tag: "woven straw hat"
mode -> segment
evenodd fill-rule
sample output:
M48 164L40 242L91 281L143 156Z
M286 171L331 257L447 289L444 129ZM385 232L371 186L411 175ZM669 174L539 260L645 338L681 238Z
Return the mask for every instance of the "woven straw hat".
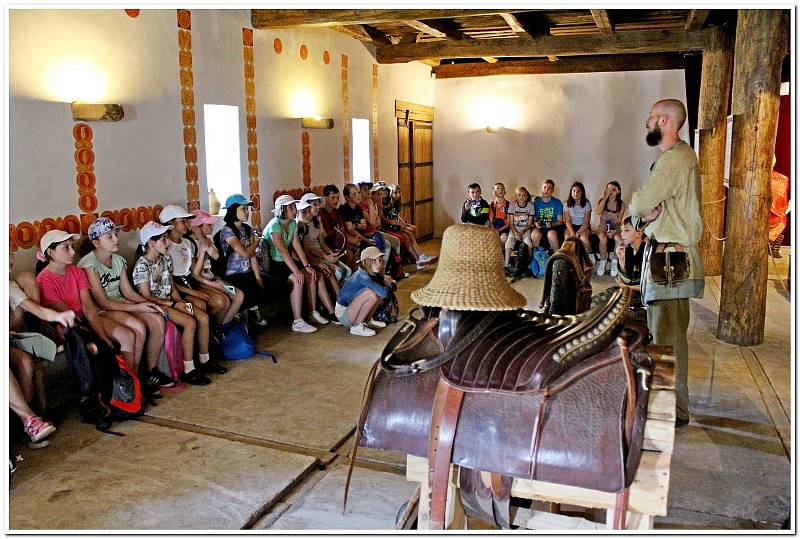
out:
M526 298L511 287L508 283L504 272L500 241L495 231L487 227L457 224L447 228L443 234L441 254L435 273L428 285L411 293L411 299L419 305L469 311L494 311L513 310L524 307L527 302Z

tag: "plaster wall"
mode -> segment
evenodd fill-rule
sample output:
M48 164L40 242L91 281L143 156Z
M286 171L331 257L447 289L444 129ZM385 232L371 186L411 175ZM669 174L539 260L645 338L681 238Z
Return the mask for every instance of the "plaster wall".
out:
M175 203L187 205L178 54L178 30L176 9L142 9L136 18L129 17L123 9L41 9L9 11L9 167L7 176L10 224L79 214L72 128L70 101L121 103L126 115L120 122L91 122L98 211ZM362 43L348 36L326 29L254 31L254 56L260 193L262 200L262 224L271 217L273 191L303 186L300 116L333 117L334 129L310 131L311 184L344 183L342 122L342 54L348 55L349 118L372 118L372 67L376 60ZM248 194L246 123L242 28L250 28L250 10L192 9L191 13L192 61L201 207L207 208L203 104L239 106L242 192ZM380 172L396 172L396 130L394 126L394 99L405 99L433 105L433 83L429 67L421 65L380 66L378 109ZM131 257L136 244L136 230L123 233L121 254ZM16 257L18 269L31 269L34 249L19 249ZM305 61L300 56L301 44L309 50ZM276 38L282 42L280 55L273 46ZM329 64L323 62L324 50L330 54Z
M493 183L504 182L510 200L517 185L525 185L533 195L538 195L543 179L550 178L556 182L555 196L565 201L573 181L584 182L589 200L595 205L608 181L616 178L622 185L623 199L629 200L632 192L646 180L650 166L657 155L657 150L646 145L644 123L653 101L664 98L686 99L683 70L547 75L521 75L437 80L435 84L434 159L434 233L439 236L451 223L459 222L461 205L466 197L466 186L474 181L481 184L484 198L491 202ZM501 132L494 134L487 133L485 127L491 124L501 126ZM684 126L681 137L686 140L688 130Z

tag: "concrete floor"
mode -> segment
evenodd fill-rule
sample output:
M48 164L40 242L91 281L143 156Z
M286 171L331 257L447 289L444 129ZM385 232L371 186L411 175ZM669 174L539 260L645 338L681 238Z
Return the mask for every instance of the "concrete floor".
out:
M214 377L212 385L166 396L140 420L115 425L124 438L101 433L79 422L75 410L53 411L58 429L49 448L34 451L18 444L10 449L22 458L10 485L10 530L66 530L127 529L131 530L274 529L393 529L397 512L415 489L405 480L402 454L360 450L346 515L340 509L347 459L366 373L391 335L388 329L369 339L350 336L343 328L329 326L312 335L293 334L286 323L277 321L258 335L259 346L278 354L277 365L259 355L251 360L227 363L230 373ZM656 518L656 529L733 529L778 528L790 513L790 437L793 406L790 377L790 302L779 280L785 279L789 250L785 248L783 260L771 261L765 345L742 349L715 340L720 278L708 278L705 299L692 302L690 384L692 422L676 434L668 517ZM426 283L435 271L431 267L403 281L397 294L404 314L410 308L410 292ZM530 299L529 308L538 308L542 280L526 279L514 285ZM595 293L613 284L610 277L594 278ZM434 240L423 246L429 254L439 249Z

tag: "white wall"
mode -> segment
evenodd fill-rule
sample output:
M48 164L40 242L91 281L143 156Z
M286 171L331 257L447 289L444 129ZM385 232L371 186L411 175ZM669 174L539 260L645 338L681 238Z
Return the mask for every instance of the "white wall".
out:
M186 205L176 9L142 9L138 18L131 18L122 9L10 10L9 20L9 223L80 214L78 206L70 100L122 103L125 118L117 123L92 122L98 211L171 203ZM372 65L377 62L360 41L326 29L304 30L253 31L260 191L262 196L262 222L270 216L272 194L275 190L302 186L301 128L291 104L298 91L310 93L317 115L334 118L333 130L310 130L312 185L343 182L341 67L342 53L349 56L349 116L372 119ZM205 161L203 103L239 106L242 178L246 195L248 183L242 28L250 26L250 10L193 10L191 31L201 206L207 207ZM380 171L396 175L396 130L394 122L394 99L433 104L433 84L428 66L380 66L379 83ZM80 95L53 84L53 72L71 73L89 95ZM17 251L17 267L21 270L33 267L33 249ZM123 234L123 254L130 256L137 239L135 231ZM272 43L276 37L282 40L283 52L276 55ZM299 55L300 44L307 45L310 54L304 62ZM330 51L330 63L325 65L322 58L324 49Z
M573 181L582 181L594 206L609 179L619 179L625 200L647 178L649 167L658 152L646 145L644 123L653 102L663 98L676 98L686 102L683 70L662 71L548 75L521 75L437 80L435 84L434 159L434 212L435 234L440 235L447 226L459 221L461 202L466 196L466 186L474 181L480 183L486 200L491 200L493 183L503 181L510 196L517 185L525 185L532 194L538 194L543 179L552 178L556 183L556 196L564 200ZM498 122L502 127L500 133L490 135L484 128L491 122ZM688 131L684 126L683 139Z

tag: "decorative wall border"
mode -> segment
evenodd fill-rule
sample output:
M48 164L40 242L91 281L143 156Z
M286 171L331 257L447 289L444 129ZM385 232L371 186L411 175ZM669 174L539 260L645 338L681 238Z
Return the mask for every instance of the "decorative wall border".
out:
M303 183L304 187L310 187L311 183L311 172L310 149L310 136L307 131L303 131L301 136L302 150L302 165Z
M343 180L345 185L351 182L350 165L350 129L349 106L349 84L348 61L348 56L342 53L341 62L342 98L342 125L343 147Z
M199 199L199 175L197 162L198 154L196 144L197 137L195 117L192 62L191 25L191 14L189 10L178 8L177 13L179 56L179 68L181 104L181 112L183 127L185 170L188 210L192 211L200 208Z
M372 141L372 150L373 178L376 182L380 179L379 168L379 162L378 143L379 139L378 132L378 64L373 64L372 69Z
M245 96L247 134L246 132L250 200L254 203L251 215L251 224L255 227L260 227L261 222L260 207L260 195L258 161L257 142L257 131L254 66L254 49L253 30L249 28L242 28Z
M42 236L50 230L58 229L77 234L86 234L86 229L82 224L88 225L96 216L92 215L88 223L83 223L78 215L68 215L63 217L47 218L31 222L26 221L9 225L9 247L11 251L33 248L37 247ZM116 210L106 210L100 213L101 216L110 218L125 231L129 231L140 228L150 220L157 220L163 207L157 204L149 207L127 208Z
M76 181L78 189L78 206L82 213L79 221L81 230L86 231L88 226L96 217L95 212L98 206L98 201L96 195L96 178L94 170L95 155L93 151L93 131L87 123L77 123L73 128L72 132L75 140L75 148L74 157L76 168Z

